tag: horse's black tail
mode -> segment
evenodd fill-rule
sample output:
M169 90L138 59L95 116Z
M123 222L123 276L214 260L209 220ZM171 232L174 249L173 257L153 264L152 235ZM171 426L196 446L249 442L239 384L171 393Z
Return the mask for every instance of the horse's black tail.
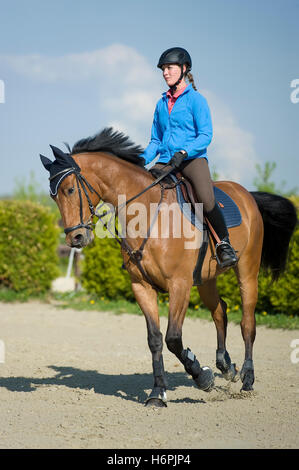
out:
M259 208L264 224L264 236L262 252L262 258L261 262L263 267L270 270L272 275L273 280L277 280L285 269L286 265L290 240L295 228L297 224L297 216L295 207L291 201L281 196L264 192L251 192Z

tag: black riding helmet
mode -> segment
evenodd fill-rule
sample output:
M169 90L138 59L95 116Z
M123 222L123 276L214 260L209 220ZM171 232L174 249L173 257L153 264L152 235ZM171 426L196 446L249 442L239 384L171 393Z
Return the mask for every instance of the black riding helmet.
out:
M172 92L175 92L177 86L180 82L184 76L183 67L184 63L186 66L186 70L185 75L191 70L192 66L192 61L190 56L188 52L184 48L178 47L174 47L164 51L160 57L157 67L161 69L163 65L168 64L178 64L181 68L181 75L179 79L171 88Z
M189 54L184 48L178 47L175 47L168 49L162 53L157 66L158 68L162 68L163 65L168 64L177 64L181 66L185 64L187 65L187 71L190 71L192 67L192 62L191 58Z

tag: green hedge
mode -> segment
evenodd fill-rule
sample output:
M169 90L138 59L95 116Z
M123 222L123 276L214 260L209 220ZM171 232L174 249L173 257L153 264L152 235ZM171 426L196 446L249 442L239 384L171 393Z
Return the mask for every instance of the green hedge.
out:
M59 275L57 250L59 239L59 230L57 224L57 217L47 208L35 203L29 201L1 200L0 203L0 286L8 287L18 292L25 291L29 294L35 294L42 293L50 288L52 280Z
M123 297L130 300L134 299L130 284L130 280L126 271L121 269L122 259L119 246L115 240L104 238L103 239L95 238L95 242L84 249L85 259L83 270L83 285L88 292L97 294L109 298L118 298ZM299 314L299 227L297 227L291 241L287 269L283 276L276 282L272 284L270 275L261 270L259 276L259 296L256 310L259 312L293 314L294 315ZM220 294L227 303L230 309L236 309L241 306L241 299L236 277L233 270L230 271L218 277L217 283ZM191 307L202 306L197 290L194 286L191 291L190 304Z
M100 297L104 297L110 299L117 299L124 298L128 300L134 300L134 296L131 287L130 277L125 269L122 269L123 260L120 251L120 246L113 238L99 238L95 237L94 242L84 249L84 260L82 266L82 286L90 293L96 294Z
M286 271L276 282L272 282L271 276L261 268L259 275L259 287L258 300L256 308L257 312L278 313L297 315L299 314L299 226L296 227L290 243L289 253ZM236 308L241 306L241 300L240 293L236 277L233 270L230 271L218 277L217 282L218 289L222 297L227 303L230 309ZM191 304L195 305L196 303L201 304L197 291L192 290L191 300ZM298 210L299 203L299 198L291 198ZM276 248L279 250L279 246Z

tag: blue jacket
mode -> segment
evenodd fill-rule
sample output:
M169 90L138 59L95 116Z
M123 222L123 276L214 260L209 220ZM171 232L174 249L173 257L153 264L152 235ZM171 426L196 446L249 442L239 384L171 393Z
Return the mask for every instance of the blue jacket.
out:
M168 163L176 151L185 150L188 154L187 160L202 157L207 158L207 147L210 143L212 138L212 125L209 107L205 98L198 92L194 90L191 83L177 99L169 116L166 92L162 94L162 98L158 101L155 111L151 134L151 141L141 156L145 159L146 164L150 163L159 153L160 155L158 162Z

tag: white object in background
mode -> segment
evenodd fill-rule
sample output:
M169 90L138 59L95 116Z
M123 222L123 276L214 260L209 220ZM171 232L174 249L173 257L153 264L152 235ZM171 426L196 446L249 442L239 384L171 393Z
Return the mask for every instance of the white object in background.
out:
M52 291L57 292L71 292L75 290L75 278L72 277L68 278L64 277L60 277L55 279L52 283Z
M81 249L76 248L72 248L70 253L68 265L66 277L66 279L69 279L71 275L73 263L74 257L75 252L80 253L81 251Z

